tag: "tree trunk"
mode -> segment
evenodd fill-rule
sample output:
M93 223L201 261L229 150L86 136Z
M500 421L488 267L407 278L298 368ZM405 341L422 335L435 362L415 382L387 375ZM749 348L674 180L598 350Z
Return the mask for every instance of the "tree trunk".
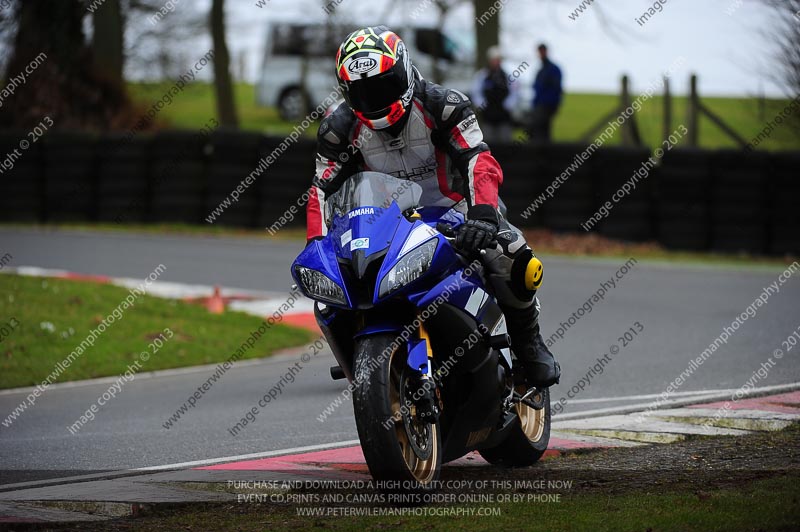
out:
M19 0L16 12L18 29L14 41L7 72L8 80L19 80L14 94L5 101L0 109L0 125L25 129L35 126L46 117L50 117L57 129L79 129L104 130L128 127L137 118L123 86L97 74L91 49L87 45L83 30L83 20L87 13L86 7L81 0L61 0L57 2L46 0Z
M225 37L224 6L224 0L213 0L211 9L210 22L214 52L214 82L216 98L216 104L219 123L224 127L238 128L238 121L234 102L233 87L230 72L230 58Z
M500 14L494 6L496 0L474 0L475 8L476 51L476 68L480 68L485 65L487 52L490 47L499 44L499 20Z
M93 49L95 61L98 72L112 81L122 84L124 59L123 52L123 22L119 0L106 0L104 4L95 10L93 17L93 24L94 28L93 39Z

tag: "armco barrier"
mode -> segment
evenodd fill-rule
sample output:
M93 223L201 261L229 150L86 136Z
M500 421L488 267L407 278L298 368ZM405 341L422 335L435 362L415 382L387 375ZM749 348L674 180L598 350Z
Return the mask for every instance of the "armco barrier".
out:
M143 179L142 176L151 176L149 165L151 160L150 151L151 142L147 139L134 139L127 141L123 135L115 135L102 138L98 141L96 161L96 187L97 207L95 212L98 221L104 222L125 221L129 223L138 223L146 221L146 206L149 196L151 179Z
M148 198L146 220L152 222L169 222L198 223L206 213L208 187L207 183L208 161L207 143L204 138L192 132L166 132L158 135L151 141L151 150L150 173L148 177L150 193Z
M51 132L47 134L47 142L40 153L43 153L43 200L42 211L46 222L82 221L88 219L95 219L98 202L96 195L96 171L97 151L96 138L81 134ZM25 152L23 156L27 158L32 154Z
M37 222L43 220L43 158L41 152L41 141L30 146L24 153L19 148L20 139L25 139L25 132L9 132L0 134L0 162L7 161L9 165L14 164L10 169L5 169L0 176L0 220L5 221Z
M594 154L584 162L576 161L575 157L586 149L586 144L556 144L543 149L537 153L542 160L543 180L541 191L545 191L562 173L566 179L544 205L542 221L544 226L561 231L580 231L580 224L593 214L597 205L596 182L594 167ZM571 165L573 169L567 177L565 173ZM508 179L514 179L512 174Z
M263 136L255 134L222 132L210 136L207 146L208 158L208 191L203 208L204 214L213 211L257 165L263 151L265 140ZM256 224L260 198L253 190L248 193L241 194L238 201L229 207L218 223L225 225L252 227Z
M657 178L654 182L654 194L652 206L655 218L657 240L669 248L692 250L706 250L710 248L709 206L712 189L711 162L712 152L692 149L674 149L664 154Z
M501 190L501 196L507 207L509 220L516 225L539 226L543 225L542 216L542 210L536 210L527 219L523 219L521 215L535 197L545 190L547 185L541 153L541 149L535 147L512 145L501 145L493 148L493 154L499 162L503 169L505 178ZM514 176L513 180L508 178Z
M656 239L655 216L652 209L654 184L658 179L659 168L654 168L644 175L642 168L651 155L649 150L642 148L611 147L600 151L593 156L593 163L596 197L595 209L607 201L612 201L613 208L610 215L599 224L600 234L616 239L639 241ZM628 187L635 187L630 193L614 204L612 198L626 182L629 182L637 171L641 171L638 179Z
M710 220L711 249L720 251L735 252L741 250L763 253L767 251L770 165L770 157L768 153L757 152L752 153L730 150L717 151L712 155L710 168L712 181L709 210Z
M768 233L769 237L768 250L769 254L797 254L800 249L800 208L798 201L800 194L800 152L777 153L773 158L772 165L771 185L768 194Z
M51 132L34 144L0 174L0 221L34 221L173 222L206 225L206 218L284 139L248 133L217 131L206 137L195 132L167 131L150 137L97 136ZM774 254L800 254L800 209L796 206L800 191L800 152L765 153L719 150L674 149L666 153L659 166L592 229L610 237L632 240L656 240L673 249L740 251ZM510 221L516 225L545 227L561 231L583 232L581 225L630 178L650 155L647 149L603 148L578 165L574 157L587 147L580 144L535 145L493 145L493 152L505 171L501 195L508 208ZM287 225L302 226L305 221L303 196L314 172L314 140L304 139L290 145L236 201L224 209L214 223L261 228L272 226L294 206L293 220ZM571 165L576 165L559 188L524 219L521 214ZM25 132L4 132L0 134L0 159L5 159L25 136Z

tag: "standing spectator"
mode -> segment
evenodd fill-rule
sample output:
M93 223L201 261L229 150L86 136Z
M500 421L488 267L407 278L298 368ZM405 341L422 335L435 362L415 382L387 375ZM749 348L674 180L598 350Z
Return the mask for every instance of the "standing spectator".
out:
M542 65L536 76L534 84L534 93L533 110L531 120L531 138L536 142L550 142L552 121L558 110L562 99L562 70L548 58L548 47L544 44L539 44L538 51Z
M498 46L492 46L487 52L488 67L479 71L475 78L472 94L472 100L481 115L481 127L487 142L511 142L512 124L511 110L514 104L515 92L507 74L502 67L502 55Z

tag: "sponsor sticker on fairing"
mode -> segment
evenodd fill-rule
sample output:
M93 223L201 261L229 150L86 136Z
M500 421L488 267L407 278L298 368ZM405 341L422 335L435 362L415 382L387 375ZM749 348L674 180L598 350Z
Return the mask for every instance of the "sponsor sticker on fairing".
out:
M351 241L350 246L350 250L353 251L360 249L369 249L369 238L359 238Z
M341 241L341 247L343 247L344 248L347 244L351 242L352 238L352 228L341 235L340 239Z

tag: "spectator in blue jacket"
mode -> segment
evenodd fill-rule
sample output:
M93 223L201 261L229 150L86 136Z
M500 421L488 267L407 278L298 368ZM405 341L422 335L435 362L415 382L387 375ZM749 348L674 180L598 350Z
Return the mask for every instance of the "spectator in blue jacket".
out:
M549 142L551 138L551 131L552 121L557 112L562 100L562 70L548 58L548 47L544 44L539 44L538 51L542 65L536 76L534 84L534 98L530 129L530 136L534 141L543 142Z

